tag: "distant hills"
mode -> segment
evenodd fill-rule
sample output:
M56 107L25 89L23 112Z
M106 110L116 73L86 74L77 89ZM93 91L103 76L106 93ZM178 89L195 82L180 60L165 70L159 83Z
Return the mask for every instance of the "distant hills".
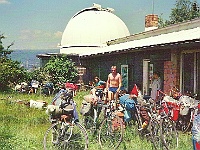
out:
M39 64L40 63L39 59L35 56L39 54L54 53L58 53L61 51L58 49L54 49L46 50L48 49L42 50L38 50L38 49L36 50L14 50L11 54L11 56L10 54L12 60L15 60L21 62L21 63L25 68L30 69L34 67L39 67Z

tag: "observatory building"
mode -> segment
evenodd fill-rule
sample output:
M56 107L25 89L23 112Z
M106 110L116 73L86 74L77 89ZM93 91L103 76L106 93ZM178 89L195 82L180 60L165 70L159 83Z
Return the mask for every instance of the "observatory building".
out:
M157 71L160 72L163 83L163 91L168 94L171 88L174 87L178 88L183 93L188 91L192 93L200 93L200 18L195 19L172 25L162 28L158 28L158 16L154 14L147 14L144 19L145 21L144 31L133 35L130 35L128 28L122 20L114 14L114 9L110 8L102 8L101 5L93 4L93 6L82 10L76 13L69 21L63 33L60 45L60 54L49 54L38 55L42 67L49 59L53 55L59 56L64 54L75 63L79 71L80 82L86 84L97 76L103 80L107 80L107 76L112 65L116 65L120 74L122 75L122 86L128 91L133 88L134 84L140 85L142 93L149 96L151 89L153 71Z

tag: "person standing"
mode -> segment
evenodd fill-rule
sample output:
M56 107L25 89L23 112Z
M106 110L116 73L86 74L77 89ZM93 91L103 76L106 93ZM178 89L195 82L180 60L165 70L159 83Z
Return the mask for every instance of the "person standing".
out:
M117 70L116 66L112 66L111 68L111 72L108 76L107 82L106 84L106 88L108 92L108 100L113 100L115 97L117 100L119 92L122 85L122 78L120 74L116 72L118 71Z
M160 73L158 72L154 72L153 75L153 80L152 84L151 97L154 101L158 101L159 93L158 91L161 90L161 82Z

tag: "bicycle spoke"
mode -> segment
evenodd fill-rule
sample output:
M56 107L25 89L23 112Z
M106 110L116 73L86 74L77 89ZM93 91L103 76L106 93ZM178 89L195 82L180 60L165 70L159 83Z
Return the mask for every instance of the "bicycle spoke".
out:
M88 145L88 139L86 131L84 130L82 126L78 123L72 125L68 125L63 128L62 122L60 122L55 124L47 130L47 131L44 138L44 149L47 150L65 150L70 149L68 150L77 149L83 150L87 149Z
M158 149L162 149L163 146L161 138L161 130L159 121L156 119L152 119L150 122L149 126L151 138L151 142L153 143L155 149L160 150Z
M118 147L122 140L123 132L123 127L122 122L118 116L114 116L111 120L111 118L107 118L102 122L99 133L99 143L102 148L108 147L106 148L112 148L116 149Z
M178 146L178 133L175 127L175 123L167 117L161 119L162 131L162 139L165 147L170 150L173 149L177 148Z

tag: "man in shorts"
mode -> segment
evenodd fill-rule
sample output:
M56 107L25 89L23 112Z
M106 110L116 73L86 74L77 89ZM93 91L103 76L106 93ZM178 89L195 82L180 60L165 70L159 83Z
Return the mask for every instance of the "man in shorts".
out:
M120 74L118 73L117 72L116 66L112 66L111 68L111 72L108 76L106 87L106 88L108 92L108 100L118 99L118 95L122 84L122 78Z

